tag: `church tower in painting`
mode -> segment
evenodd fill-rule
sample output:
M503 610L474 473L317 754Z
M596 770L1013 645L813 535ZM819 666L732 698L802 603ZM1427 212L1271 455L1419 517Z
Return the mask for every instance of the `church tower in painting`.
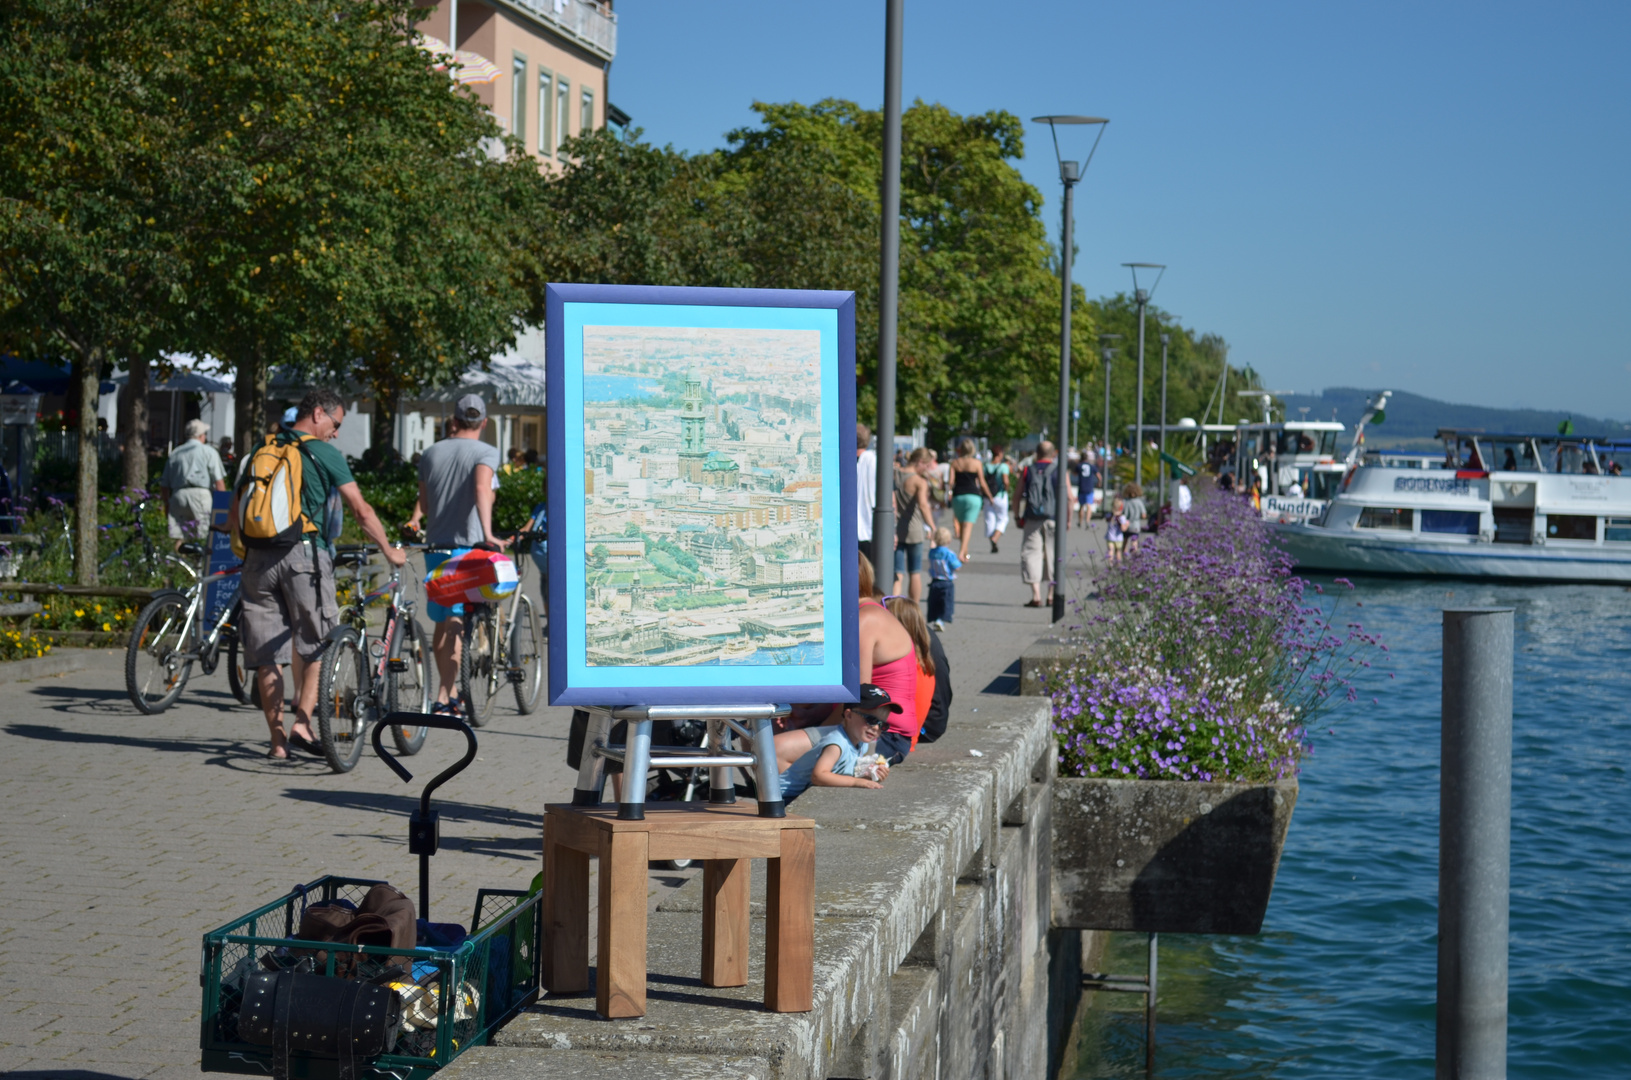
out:
M705 422L701 384L698 375L693 371L687 375L681 413L681 440L679 456L679 476L686 481L699 484L703 482L703 468L707 455L705 444Z

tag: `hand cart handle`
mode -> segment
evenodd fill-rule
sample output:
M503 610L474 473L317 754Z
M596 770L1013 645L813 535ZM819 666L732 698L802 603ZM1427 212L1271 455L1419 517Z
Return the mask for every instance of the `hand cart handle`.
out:
M419 856L420 899L419 917L429 920L429 858L439 848L439 820L430 808L430 797L438 787L465 769L477 756L477 742L474 732L461 717L437 714L406 712L393 712L376 723L371 740L377 754L405 782L411 782L413 775L383 748L383 734L388 727L432 727L462 731L468 743L467 751L461 759L434 777L422 792L419 811L410 817L409 852Z

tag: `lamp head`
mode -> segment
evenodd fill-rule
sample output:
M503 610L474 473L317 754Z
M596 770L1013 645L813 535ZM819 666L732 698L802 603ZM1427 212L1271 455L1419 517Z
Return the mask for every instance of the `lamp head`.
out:
M1121 264L1131 270L1135 292L1135 300L1140 303L1147 303L1158 286L1166 268L1164 264L1133 262ZM1155 280L1148 289L1140 288L1138 282L1140 270L1157 270Z
M1108 119L1099 117L1059 114L1033 117L1032 123L1045 123L1049 126L1060 168L1061 180L1068 186L1078 181L1090 163ZM1060 151L1058 130L1059 126L1097 126L1098 130L1085 159L1078 165L1077 161L1065 159Z
M1077 161L1063 160L1060 164L1061 179L1066 184L1072 184L1078 181L1080 177L1079 167Z

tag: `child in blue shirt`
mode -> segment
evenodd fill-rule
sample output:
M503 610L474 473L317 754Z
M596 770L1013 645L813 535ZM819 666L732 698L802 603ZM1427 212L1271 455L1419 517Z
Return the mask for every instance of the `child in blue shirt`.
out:
M807 729L814 742L814 746L781 773L782 800L791 801L811 786L826 786L880 788L879 781L855 775L863 747L875 741L885 732L889 713L903 713L903 707L892 701L887 691L872 684L862 684L861 702L844 707L840 726ZM823 732L818 740L814 739L815 732ZM888 773L884 765L880 779Z
M964 564L950 547L953 537L949 529L943 527L936 530L934 538L936 546L929 553L930 584L928 598L928 620L931 627L938 631L945 631L947 623L953 621L954 613L956 572Z

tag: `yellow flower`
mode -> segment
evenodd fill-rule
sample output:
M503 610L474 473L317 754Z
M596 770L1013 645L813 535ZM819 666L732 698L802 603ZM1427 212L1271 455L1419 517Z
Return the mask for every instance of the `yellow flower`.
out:
M103 607L99 604L93 606L96 613L101 613Z
M111 627L109 623L104 622L102 628L105 631L111 631Z
M75 610L74 614L76 618L79 617L83 617L84 613L83 610Z

